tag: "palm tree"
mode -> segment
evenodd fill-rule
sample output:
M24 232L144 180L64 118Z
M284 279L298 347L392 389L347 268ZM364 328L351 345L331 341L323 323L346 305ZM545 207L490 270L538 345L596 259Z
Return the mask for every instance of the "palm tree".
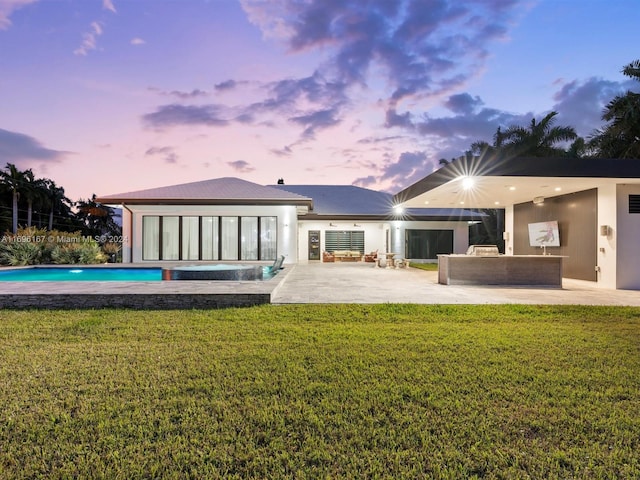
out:
M18 201L25 182L25 172L21 172L14 164L8 163L7 164L4 171L0 171L0 177L5 185L8 187L12 195L12 232L16 235L18 228Z
M45 179L44 181L46 189L46 197L49 210L48 230L51 231L53 228L54 213L58 212L64 214L65 216L69 216L71 212L69 206L71 202L65 195L64 187L58 187L55 182L49 179Z
M575 156L584 150L581 146L578 136L573 127L563 126L554 126L557 112L550 112L538 123L534 117L526 128L514 125L503 131L499 126L494 134L492 145L485 141L477 141L471 144L469 153L477 157L490 159L522 156L537 157L554 157ZM568 151L558 145L573 140L575 141Z
M27 225L29 228L32 224L33 209L34 203L39 204L45 199L45 180L35 178L31 169L29 169L23 172L24 177L22 190L24 199L26 197L27 205Z
M633 158L640 159L640 93L627 91L625 95L618 95L608 103L603 113L602 119L610 123L602 129L596 130L590 139L590 145L595 148L597 156L603 158ZM630 78L640 81L640 60L635 60L623 68L622 73Z
M515 156L552 157L565 156L566 151L557 145L564 142L575 140L578 136L573 127L563 126L554 126L556 116L558 112L552 111L543 118L539 123L534 117L527 128L516 126L510 127L505 131L501 140L508 152Z
M504 148L505 134L502 132L501 127L498 127L493 137L493 144L490 145L488 142L481 140L482 141L477 141L471 144L470 149L471 154L481 157L488 156L492 157L497 155Z

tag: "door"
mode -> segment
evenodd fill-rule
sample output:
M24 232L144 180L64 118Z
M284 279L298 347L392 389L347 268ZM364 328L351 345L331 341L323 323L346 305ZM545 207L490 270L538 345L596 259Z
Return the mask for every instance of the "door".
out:
M308 260L320 260L320 231L314 230L308 232Z
M405 234L406 252L406 258L413 259L436 259L438 254L449 254L453 253L453 230L415 230L407 229Z

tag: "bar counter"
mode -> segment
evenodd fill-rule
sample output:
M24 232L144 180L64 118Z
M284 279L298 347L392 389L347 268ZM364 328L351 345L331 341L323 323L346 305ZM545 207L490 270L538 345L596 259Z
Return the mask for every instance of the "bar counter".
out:
M529 286L562 287L562 272L563 256L549 255L502 255L484 256L451 254L453 255L438 255L438 283L449 285L516 285Z

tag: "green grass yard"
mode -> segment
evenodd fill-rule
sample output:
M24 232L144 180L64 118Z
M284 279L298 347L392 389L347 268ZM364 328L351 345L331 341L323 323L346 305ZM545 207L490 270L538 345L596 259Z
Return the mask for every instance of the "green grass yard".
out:
M566 478L595 479L640 478L640 308L510 305L493 306L387 305L330 305L270 306L210 311L0 311L0 478L239 478L444 478Z

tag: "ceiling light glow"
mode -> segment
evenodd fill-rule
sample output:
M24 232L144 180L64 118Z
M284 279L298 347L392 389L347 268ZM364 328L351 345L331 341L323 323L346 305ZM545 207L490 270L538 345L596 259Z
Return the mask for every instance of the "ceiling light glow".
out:
M475 183L473 178L471 177L463 177L462 181L462 185L463 189L467 190L473 188L474 184Z

